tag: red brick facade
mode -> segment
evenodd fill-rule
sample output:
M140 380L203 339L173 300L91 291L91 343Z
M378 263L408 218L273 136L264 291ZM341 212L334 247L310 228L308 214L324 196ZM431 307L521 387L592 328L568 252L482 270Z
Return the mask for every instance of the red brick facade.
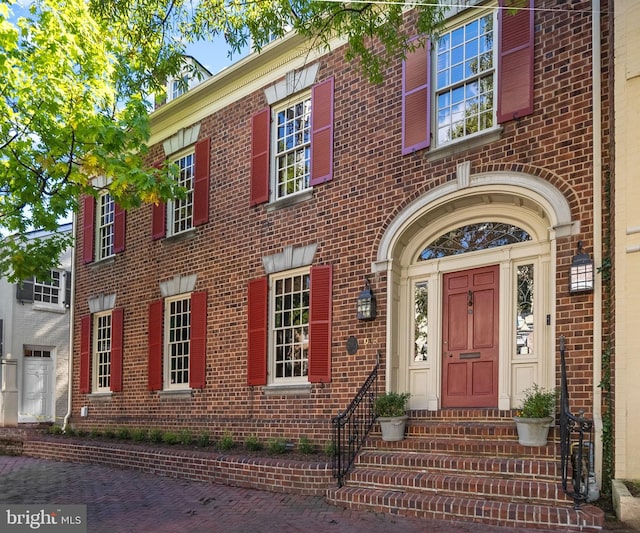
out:
M457 164L469 161L472 175L515 173L541 178L561 192L570 208L572 221L579 221L579 233L556 239L555 336L566 335L569 354L569 385L574 409L592 410L593 370L593 294L569 295L567 273L579 239L593 255L593 124L591 98L591 3L581 2L565 9L535 11L533 113L505 122L497 139L440 153L428 148L402 155L402 61L392 61L380 86L365 81L355 66L345 61L343 48L321 57L316 82L333 78L333 179L314 187L311 198L272 210L267 204L250 205L252 117L267 105L262 88L201 120L198 140L210 139L209 218L184 238L152 239L152 205L126 212L125 248L111 260L86 264L82 262L83 241L79 234L75 302L72 423L79 427L134 427L205 430L215 439L228 429L239 440L254 433L263 439L282 437L296 441L303 435L319 446L331 437L331 417L347 406L373 367L379 349L385 377L388 330L397 320L387 315L387 272L371 275L371 287L378 300L378 319L361 323L355 317L355 300L377 256L381 240L397 215L416 200L456 179ZM332 265L330 381L310 384L308 391L284 394L248 385L248 282L265 276L263 257L314 244L318 245L311 266ZM194 292L206 292L206 349L204 385L185 396L162 394L148 388L149 304L161 298L159 284L179 276L197 275ZM123 308L122 389L108 395L80 393L81 320L90 314L88 300L101 294L116 294L115 308ZM608 102L607 39L603 34L603 103ZM346 351L346 340L354 335L361 345L353 356ZM150 150L153 164L165 157L160 143ZM80 417L81 406L88 406L88 417ZM603 160L609 159L605 134ZM78 227L83 227L84 213L78 215Z

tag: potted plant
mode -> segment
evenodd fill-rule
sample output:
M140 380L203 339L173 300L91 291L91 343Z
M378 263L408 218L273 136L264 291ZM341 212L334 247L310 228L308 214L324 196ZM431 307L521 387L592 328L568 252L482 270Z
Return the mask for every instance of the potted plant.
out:
M514 418L518 432L519 440L519 444L527 446L542 446L546 444L550 425L552 423L555 410L556 396L556 392L552 390L547 390L535 384L525 391L525 395L517 414Z
M374 404L374 412L380 424L382 433L382 440L387 441L398 441L403 439L408 416L406 414L407 404L410 394L406 393L387 392L377 397Z

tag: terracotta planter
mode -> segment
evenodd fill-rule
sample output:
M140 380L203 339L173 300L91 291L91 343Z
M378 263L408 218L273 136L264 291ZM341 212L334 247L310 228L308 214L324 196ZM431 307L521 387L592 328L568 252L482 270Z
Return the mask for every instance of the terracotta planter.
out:
M550 425L553 420L553 417L535 418L514 417L518 431L519 443L525 446L542 446L546 445Z
M403 440L406 426L407 414L402 416L394 417L377 417L381 427L382 437L382 441L398 441Z

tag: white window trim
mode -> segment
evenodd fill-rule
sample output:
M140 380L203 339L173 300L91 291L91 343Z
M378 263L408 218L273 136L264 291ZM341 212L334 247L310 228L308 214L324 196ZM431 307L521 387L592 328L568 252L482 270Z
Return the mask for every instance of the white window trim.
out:
M493 125L488 128L444 142L438 142L438 117L437 98L439 92L437 88L437 41L431 51L430 88L431 112L432 151L445 150L449 149L453 150L460 149L460 143L472 142L478 138L480 145L485 142L484 135L500 133L503 129L497 122L498 69L498 21L496 4L492 3L486 6L486 10L476 9L465 11L464 15L452 19L451 23L444 28L442 33L448 33L474 20L481 18L487 14L492 12L493 20L493 116ZM441 156L450 155L447 153L442 153Z
M95 226L95 233L94 237L95 241L95 261L103 261L115 256L115 202L112 197L112 220L110 224L111 228L111 254L103 254L103 249L101 241L101 231L104 226L101 225L102 220L102 203L106 196L111 194L107 191L106 191L99 195L96 201Z
M43 284L38 282L37 278L33 277L33 301L32 305L33 309L37 310L61 312L65 312L64 299L65 299L67 278L63 270L59 269L51 269L59 274L60 283L58 289L58 303L43 302L36 299L36 286Z
M268 335L269 339L268 360L268 386L271 388L279 388L282 390L288 388L294 391L300 391L299 386L304 386L309 385L308 372L308 361L309 351L307 348L307 376L288 377L276 378L275 330L274 326L275 310L275 284L277 280L289 278L298 275L310 275L310 267L304 267L280 272L269 276L269 291L268 324L269 330ZM311 298L311 290L309 287L309 303ZM307 323L307 330L309 330L310 323Z
M312 133L311 128L313 112L313 107L311 99L311 90L305 90L278 103L271 106L271 128L270 137L271 141L270 152L270 202L274 204L287 204L302 196L306 198L313 189L311 183L310 166L308 179L309 183L307 187L298 191L278 197L277 155L277 131L278 127L277 122L277 114L284 109L289 108L306 100L310 100L309 133L309 146L311 146L311 137Z
M191 197L191 214L189 222L189 227L179 231L174 231L175 215L175 206L177 201L183 202L185 200L169 199L166 204L166 234L168 238L186 234L194 229L194 220L193 216L194 202L195 172L196 161L195 156L195 145L191 145L189 149L183 151L172 156L172 163L175 164L182 159L187 157L192 156Z
M100 317L111 316L111 320L109 330L110 336L109 343L111 347L110 353L109 372L110 377L109 382L111 383L112 370L111 372L112 364L113 334L113 323L112 310L92 314L92 328L91 332L92 336L92 349L91 353L92 359L92 393L110 393L111 389L110 386L104 387L99 387L98 370L99 365L98 350L98 325Z
M191 390L188 379L186 383L171 384L171 380L169 336L170 320L170 306L172 302L183 300L191 300L191 293L184 293L164 298L164 320L163 357L163 375L164 391L187 391ZM191 342L192 312L190 303L189 350L189 369L188 374L190 379L191 349Z

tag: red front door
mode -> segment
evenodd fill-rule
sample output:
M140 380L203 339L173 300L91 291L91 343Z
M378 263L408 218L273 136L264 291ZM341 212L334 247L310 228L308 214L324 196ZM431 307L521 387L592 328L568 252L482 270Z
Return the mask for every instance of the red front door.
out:
M498 285L499 267L495 265L487 267L446 274L443 279L443 348L442 407L497 407L498 355L498 308L499 298Z

